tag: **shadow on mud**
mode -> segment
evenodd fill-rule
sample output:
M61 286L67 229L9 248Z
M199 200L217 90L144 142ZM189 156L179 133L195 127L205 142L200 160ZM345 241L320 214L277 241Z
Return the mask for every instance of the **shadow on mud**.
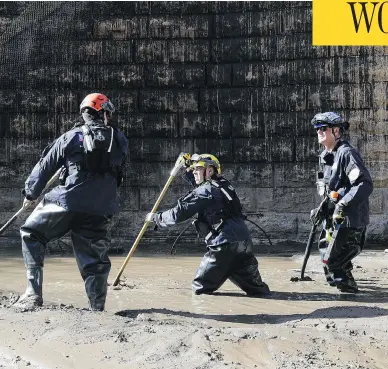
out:
M379 307L357 306L341 306L339 307L331 307L318 309L308 314L286 314L282 315L276 314L257 314L253 315L245 314L230 315L222 314L201 314L183 311L176 311L169 309L156 309L123 310L115 313L115 315L135 319L141 314L162 314L168 316L176 316L194 319L210 319L223 322L249 324L278 324L290 321L298 320L299 321L307 319L341 319L370 318L379 317L388 315L388 310ZM161 319L149 317L149 321Z
M215 292L212 296L220 296L239 297L263 299L293 301L348 301L372 303L388 303L388 289L376 287L368 285L367 288L371 291L363 290L361 289L359 293L355 294L341 293L336 291L334 287L333 288L334 293L327 293L319 292L315 293L293 292L288 292L272 291L271 295L267 296L253 296L249 297L242 293Z

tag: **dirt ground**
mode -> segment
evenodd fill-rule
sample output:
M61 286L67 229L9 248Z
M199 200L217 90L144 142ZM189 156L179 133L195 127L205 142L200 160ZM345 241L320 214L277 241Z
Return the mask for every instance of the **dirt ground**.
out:
M269 298L263 299L247 297L228 281L217 294L209 296L196 296L192 294L190 285L201 256L179 257L132 257L124 273L125 283L118 290L110 286L106 312L94 313L83 310L87 305L82 282L73 258L46 258L44 292L45 306L34 312L17 312L8 307L15 293L23 292L25 285L25 273L21 257L2 257L0 261L0 368L80 368L84 369L115 368L153 369L160 368L242 368L299 368L388 368L388 253L368 251L357 258L354 274L362 290L358 295L343 294L325 284L318 256L312 255L306 273L314 280L310 282L291 282L290 277L297 276L302 260L302 254L291 257L258 257L262 276L274 293ZM113 257L110 278L112 282L125 257Z

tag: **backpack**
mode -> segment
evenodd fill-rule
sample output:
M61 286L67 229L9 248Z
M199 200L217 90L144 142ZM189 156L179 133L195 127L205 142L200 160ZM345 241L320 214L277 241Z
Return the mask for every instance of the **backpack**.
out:
M108 172L112 172L113 168L111 164L111 153L114 136L114 131L113 127L102 125L93 125L85 124L81 126L84 135L83 146L84 146L85 158L83 169L89 172L94 173L103 174Z

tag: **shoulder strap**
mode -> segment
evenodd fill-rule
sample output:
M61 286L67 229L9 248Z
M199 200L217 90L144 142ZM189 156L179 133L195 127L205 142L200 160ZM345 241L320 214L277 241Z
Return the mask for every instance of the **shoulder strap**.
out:
M92 139L91 135L91 131L89 127L85 124L81 126L81 129L84 135L84 138L85 150L90 152L93 151L94 147L93 139Z
M111 140L108 150L108 152L111 152L113 141L114 135L114 131L113 127L110 127L111 131Z
M240 215L242 210L240 201L235 190L228 180L222 178L219 179L213 179L210 181L211 185L217 188L221 191L224 196L224 199L228 209L227 213L227 217L232 216Z
M218 181L213 179L212 181L211 179L211 184L216 187L219 188L229 201L232 201L233 199L232 197L224 187L225 186L222 186L221 182L225 181L226 183L226 180L220 180ZM230 189L230 190L234 192L234 188L231 185L226 187Z

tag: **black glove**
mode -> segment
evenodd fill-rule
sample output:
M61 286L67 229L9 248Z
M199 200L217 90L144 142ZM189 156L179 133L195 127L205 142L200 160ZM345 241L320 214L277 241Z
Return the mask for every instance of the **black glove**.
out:
M345 218L343 211L343 204L339 203L335 206L335 208L333 214L333 225L335 226L339 224L342 224Z
M61 185L64 186L66 184L66 180L69 175L68 168L64 166L64 168L63 166L59 175L58 179Z

